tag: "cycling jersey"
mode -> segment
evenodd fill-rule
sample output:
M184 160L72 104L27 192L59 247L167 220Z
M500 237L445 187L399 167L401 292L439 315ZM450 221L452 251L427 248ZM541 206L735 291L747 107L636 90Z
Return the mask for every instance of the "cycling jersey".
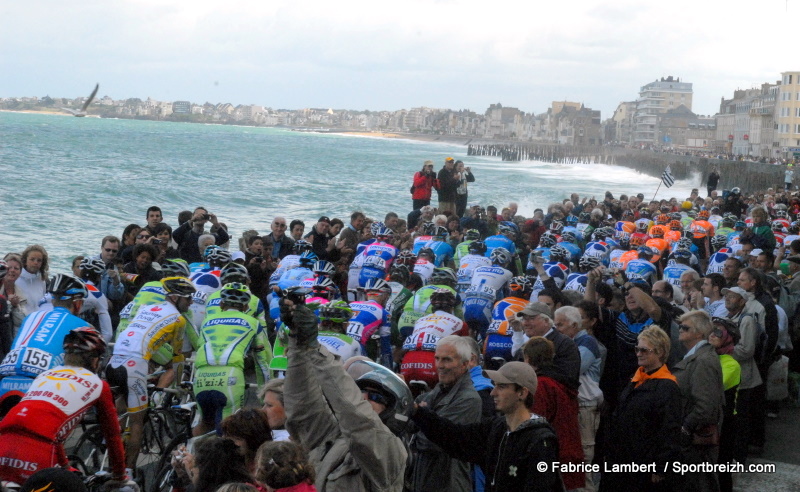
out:
M572 290L577 291L581 293L585 293L586 285L588 277L586 274L575 273L571 273L567 278L564 290Z
M376 241L366 246L361 254L363 258L361 269L359 273L359 287L363 288L369 280L380 278L384 278L388 273L393 263L398 251L396 247L385 242L380 241Z
M559 288L563 288L565 284L566 280L570 273L569 267L559 262L548 262L543 265L543 267L548 276L553 279L553 280ZM535 282L534 282L532 298L535 298L541 290L545 288L543 281L538 276Z
M312 270L305 267L298 266L284 272L277 282L277 286L281 289L286 289L297 286L305 279L311 277L314 275Z
M427 285L417 290L411 298L406 302L398 324L398 328L402 339L410 335L417 320L427 314L431 313L430 295L438 288L445 288L451 291L455 295L457 295L454 289L448 286L440 285ZM461 313L461 307L457 305L455 313L458 317Z
M646 241L645 246L652 248L656 248L662 254L669 249L669 242L662 238L653 238Z
M78 316L96 326L99 330L106 342L111 342L114 333L110 315L108 310L109 302L107 298L92 282L87 280L85 283L88 291L88 295L85 299L81 310Z
M467 336L469 332L464 322L452 314L440 310L422 317L416 322L412 333L404 340L402 348L407 351L418 351L422 350L435 352L438 340L450 335L456 335Z
M712 273L717 273L722 274L725 261L732 256L732 252L729 248L721 248L709 258L708 266L706 272L706 276Z
M142 306L124 333L120 333L113 351L113 356L136 357L149 361L153 355L163 344L168 343L174 348L182 348L186 319L170 301L151 306ZM183 361L183 355L175 354L173 360L177 362Z
M627 251L620 249L615 249L609 253L608 259L609 259L608 267L613 269L614 268L620 269L624 268L623 264L620 262L621 256Z
M634 250L629 250L631 251L626 251L621 254L617 260L619 264L619 268L624 270L627 266L629 262L638 258L638 251Z
M454 250L454 256L453 256L455 264L460 264L462 259L469 254L469 245L475 241L471 240L467 240L458 244Z
M473 274L476 268L483 266L490 267L491 265L491 260L483 256L472 254L466 254L461 260L458 265L458 270L456 274L458 279L457 290L462 299L464 298L464 294L469 287L470 286Z
M430 242L434 239L433 236L427 235L422 235L414 238L412 246L412 250L414 254L418 254L419 250L423 248L426 244Z
M251 296L249 303L245 313L255 318L260 322L262 326L266 326L265 310L264 306L260 299L251 293L248 287L244 287ZM205 316L207 317L221 312L221 290L208 296L206 300L205 311Z
M494 303L505 295L504 288L512 276L511 272L498 266L476 267L470 286L464 294L464 318L470 328L482 338L491 321L491 311Z
M629 261L625 269L625 273L628 279L634 279L636 278L645 280L652 285L657 279L658 270L650 261L637 258Z
M275 285L285 272L299 265L299 261L300 255L292 254L286 256L281 260L276 269L270 277L269 284L271 286Z
M424 247L432 249L435 254L435 258L434 263L436 267L440 267L453 259L453 249L449 244L438 239L433 238L423 243L419 243L415 240L414 248L413 252L416 254Z
M499 235L490 236L486 238L485 243L487 249L485 255L486 257L490 257L491 253L494 249L498 247L502 247L509 251L512 255L512 256L516 254L517 250L515 244L511 239L504 235L498 234Z
M120 321L117 328L117 335L125 330L130 322L136 315L140 307L144 305L152 305L165 302L166 298L166 293L160 281L153 281L144 284L140 289L132 301L123 308L120 313Z
M557 243L567 249L570 255L570 259L573 261L577 261L583 253L582 249L577 245L573 243L567 242L562 241L562 242Z
M365 257L362 255L357 253L354 259L349 266L348 275L348 282L347 286L348 294L348 301L352 301L356 300L356 295L359 285L360 274Z
M434 263L430 262L425 259L418 259L415 263L413 272L419 275L426 284L429 281L436 266Z
M540 257L546 262L548 262L551 254L550 248L546 247L536 247L528 256L528 261L526 265L526 271L528 272L535 271L535 258Z
M320 344L327 348L333 354L339 356L341 362L346 362L349 358L363 354L362 348L359 342L347 335L339 333L327 331L320 331L317 338Z
M19 329L11 350L0 363L0 375L7 376L25 376L33 378L44 372L63 363L63 339L72 330L79 327L87 326L87 322L73 315L66 309L62 307L56 307L50 311L37 311L26 317Z
M210 294L222 288L220 276L220 270L212 270L205 272L199 272L192 274L189 279L198 291Z
M492 310L492 321L487 330L487 334L511 335L511 329L509 322L515 315L527 306L529 301L521 298L513 297L508 297L496 302Z
M114 477L125 476L124 454L120 428L115 407L109 385L88 369L72 366L57 366L37 376L31 389L18 405L13 408L0 424L0 479L23 484L35 471L56 466L67 466L68 462L64 449L64 443L89 409L94 407L108 448Z
M699 239L707 237L711 238L715 235L715 231L714 226L707 221L703 220L693 220L690 225L690 229L695 239Z
M385 365L390 364L392 348L391 345L391 328L389 314L381 305L373 301L357 301L349 304L353 311L353 315L349 321L346 334L359 342L364 350L366 351L367 342L376 335L380 338L380 351L381 363Z
M674 289L676 289L682 292L681 287L680 277L684 272L692 270L690 266L682 264L676 263L672 263L665 268L663 272L663 280L667 282L672 285Z
M608 257L609 247L607 243L603 241L594 241L586 244L586 246L583 255L586 255L594 257L600 258L604 265L608 265Z

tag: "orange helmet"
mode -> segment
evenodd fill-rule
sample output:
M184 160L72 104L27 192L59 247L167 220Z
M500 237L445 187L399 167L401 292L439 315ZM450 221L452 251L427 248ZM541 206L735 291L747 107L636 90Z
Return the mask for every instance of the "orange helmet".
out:
M661 225L657 225L653 227L652 227L650 231L650 235L654 238L663 238L665 234L665 232L664 227L660 226Z
M636 228L634 223L632 222L622 222L621 225L618 223L622 232L631 233L631 234L635 232Z
M710 212L706 210L702 210L697 213L697 219L703 220L707 220L710 216Z
M669 223L670 230L682 230L683 228L682 223L678 220L671 220Z
M671 218L667 215L665 214L661 214L656 217L655 223L661 225L665 225L669 223L670 219Z
M633 250L633 248L637 248L644 245L645 243L645 238L641 236L632 236L630 239L630 246Z

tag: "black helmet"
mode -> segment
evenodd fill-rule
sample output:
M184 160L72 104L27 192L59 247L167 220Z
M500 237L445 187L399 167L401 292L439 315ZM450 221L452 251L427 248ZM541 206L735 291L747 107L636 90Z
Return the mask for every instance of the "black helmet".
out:
M189 267L185 260L181 259L167 259L162 265L162 272L168 276L172 276L189 277L191 274Z
M484 242L479 240L476 240L468 245L468 253L481 256L485 255L487 248Z
M249 305L251 299L251 295L244 284L237 282L227 283L222 289L220 295L220 299L222 303L245 306Z
M451 309L455 307L456 303L456 298L452 291L448 289L442 288L437 288L430 296L430 302L432 306L439 306L449 308Z
M479 240L481 236L479 231L476 229L470 229L466 231L464 238L466 240L472 241Z
M313 251L313 245L307 241L300 239L302 240L297 240L294 244L292 249L293 253L299 255L306 251Z
M532 292L533 288L533 283L529 277L525 276L517 276L512 278L511 278L508 285L512 295L515 297L528 298Z
M69 331L65 336L63 342L63 349L66 354L88 354L93 356L100 357L104 355L106 350L107 345L105 341L97 330L90 326L83 326Z
M441 285L445 285L455 289L458 281L456 275L452 269L444 267L438 267L440 268L435 268L431 275L429 284Z
M190 281L182 277L168 277L161 280L162 285L167 295L174 295L180 297L191 297L196 291L196 289Z
M227 284L233 282L237 282L246 283L249 279L249 274L246 268L242 265L232 262L223 267L220 274L220 279L223 284Z
M434 261L436 257L436 255L432 248L427 247L423 247L418 251L417 256L418 258L422 256L423 255L427 255L430 259L430 261Z
M57 274L47 283L47 292L52 294L54 300L80 300L88 297L88 292L85 283L81 280L71 275Z
M381 396L386 408L379 415L383 423L396 435L402 435L406 428L410 416L413 410L413 397L411 391L403 380L390 370L370 361L359 360L350 365L349 371L363 369L353 367L364 364L372 368L356 380L358 387L364 391L373 392Z

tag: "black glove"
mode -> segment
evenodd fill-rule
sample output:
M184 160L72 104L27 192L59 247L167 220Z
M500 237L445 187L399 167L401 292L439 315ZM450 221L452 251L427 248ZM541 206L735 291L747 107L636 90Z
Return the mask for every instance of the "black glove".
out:
M294 338L297 346L302 347L306 347L314 349L320 346L317 339L318 333L318 328L317 319L313 311L314 305L307 306L305 305L295 306L292 316L292 323L290 327L289 337Z

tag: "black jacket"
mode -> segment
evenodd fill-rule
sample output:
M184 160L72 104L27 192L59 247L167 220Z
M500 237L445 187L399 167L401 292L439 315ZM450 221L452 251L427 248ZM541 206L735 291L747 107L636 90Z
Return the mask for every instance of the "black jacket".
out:
M280 239L280 244L277 259L282 259L291 253L295 242L292 238L284 234ZM264 253L271 256L273 251L274 241L272 234L268 234L262 237Z
M437 191L439 201L450 202L455 202L457 193L457 189L459 185L459 181L455 177L455 165L452 170L448 170L445 168L441 169L438 174L438 178L440 187Z
M579 350L572 339L553 328L549 334L544 336L554 344L555 354L553 362L554 370L552 377L569 388L577 390L579 386L581 359Z
M558 461L558 441L550 424L544 418L534 415L511 433L508 429L505 418L501 416L485 419L478 423L465 425L455 424L420 406L412 418L429 439L453 457L480 465L486 474L485 492L518 491L535 492L560 491L564 488L559 474L553 471L549 465L544 473L537 470L537 464L541 462L550 463Z

